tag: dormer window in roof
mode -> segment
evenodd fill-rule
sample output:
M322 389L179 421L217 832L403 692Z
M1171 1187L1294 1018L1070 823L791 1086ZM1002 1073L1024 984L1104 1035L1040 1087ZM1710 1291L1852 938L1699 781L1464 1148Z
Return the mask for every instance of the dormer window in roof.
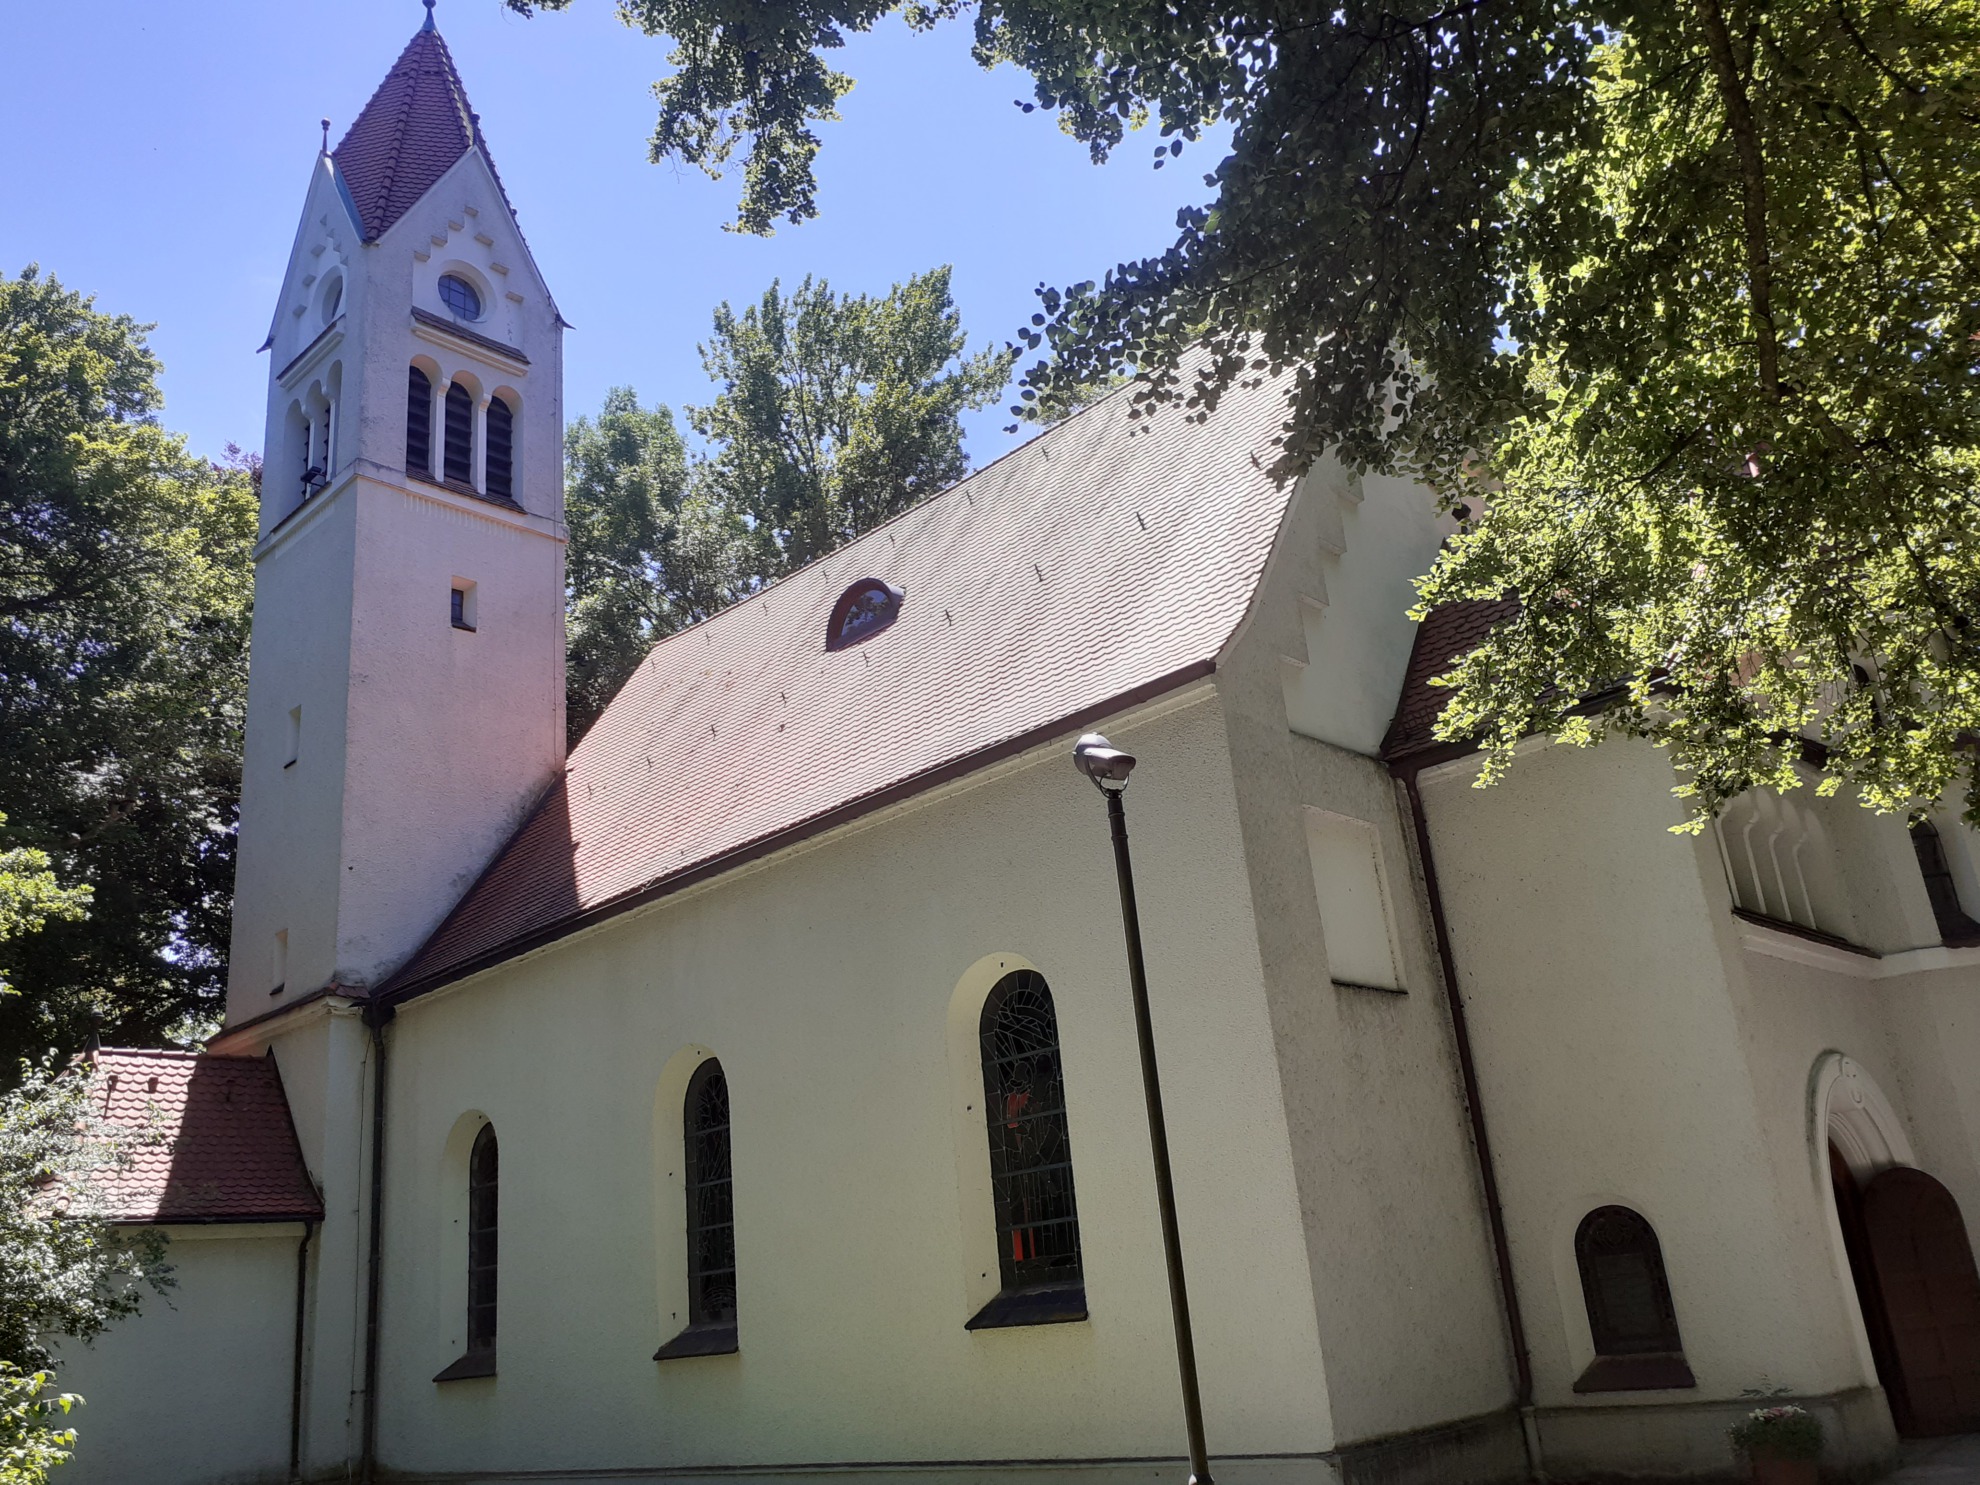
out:
M898 616L904 597L904 591L877 579L867 578L854 583L846 589L835 605L828 628L826 649L837 650L867 639L891 625Z

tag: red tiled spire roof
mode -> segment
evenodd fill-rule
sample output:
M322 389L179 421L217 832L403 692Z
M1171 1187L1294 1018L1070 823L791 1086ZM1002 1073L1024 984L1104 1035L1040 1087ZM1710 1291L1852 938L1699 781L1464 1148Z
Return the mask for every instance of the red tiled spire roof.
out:
M468 150L479 148L493 171L493 161L450 54L429 16L427 25L416 33L333 152L332 159L358 213L365 240L375 241L407 212Z
M136 1223L255 1222L321 1219L323 1206L305 1165L274 1058L106 1048L93 1057L92 1103L105 1122L156 1136L142 1144L129 1167L100 1170L91 1182L111 1221Z
M385 989L413 994L631 904L721 870L1208 673L1247 611L1290 495L1268 472L1284 420L1283 386L1231 393L1203 426L1176 409L1131 422L1129 397L1117 394L843 548L696 626L660 641L571 755L565 774L439 929ZM905 591L898 619L869 638L828 651L827 623L849 585L871 577Z

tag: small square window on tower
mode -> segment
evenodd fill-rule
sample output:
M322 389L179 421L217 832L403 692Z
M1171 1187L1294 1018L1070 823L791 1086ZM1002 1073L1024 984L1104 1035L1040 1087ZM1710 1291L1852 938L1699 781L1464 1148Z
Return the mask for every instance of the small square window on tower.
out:
M452 580L450 603L450 620L454 628L472 632L476 629L476 583L457 577Z

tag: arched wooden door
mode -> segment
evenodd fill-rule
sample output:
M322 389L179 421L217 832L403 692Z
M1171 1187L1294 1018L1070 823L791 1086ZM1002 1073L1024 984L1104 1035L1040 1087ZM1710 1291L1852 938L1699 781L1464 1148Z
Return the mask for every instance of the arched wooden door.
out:
M1908 1410L1909 1432L1925 1436L1980 1431L1980 1275L1957 1202L1946 1188L1922 1170L1894 1166L1877 1174L1863 1190L1864 1228Z

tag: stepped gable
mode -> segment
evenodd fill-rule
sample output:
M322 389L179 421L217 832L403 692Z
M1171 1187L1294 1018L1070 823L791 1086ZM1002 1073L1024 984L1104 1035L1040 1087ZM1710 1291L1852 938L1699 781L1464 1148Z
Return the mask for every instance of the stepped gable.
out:
M1247 611L1291 494L1267 474L1283 423L1281 386L1231 393L1205 425L1174 409L1130 421L1128 396L1119 393L829 556L657 645L570 757L565 775L425 945L383 990L390 998L415 994L628 906L728 868L1023 748L1045 742L1209 671ZM905 591L897 621L869 638L828 651L828 623L848 585L871 577Z
M1464 600L1441 605L1426 615L1416 634L1397 709L1380 751L1383 759L1392 761L1446 745L1434 737L1434 727L1450 697L1447 689L1430 684L1479 643L1491 629L1518 610L1516 598L1492 600Z
M107 1123L147 1134L129 1166L95 1172L90 1185L111 1221L136 1224L321 1220L323 1205L305 1165L274 1058L133 1049L103 1049L92 1056L92 1102Z
M375 241L401 218L468 150L479 148L493 173L493 161L446 44L430 22L415 34L331 155L333 162L357 212L365 241Z

